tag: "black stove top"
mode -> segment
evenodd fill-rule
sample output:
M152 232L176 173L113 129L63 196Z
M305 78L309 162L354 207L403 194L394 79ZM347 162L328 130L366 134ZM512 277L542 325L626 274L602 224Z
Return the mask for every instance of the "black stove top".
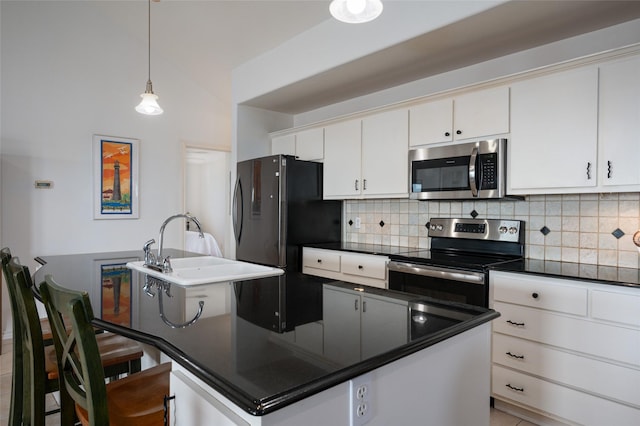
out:
M394 261L433 266L443 266L476 271L482 271L492 265L508 262L515 262L522 261L524 253L524 222L513 220L489 219L474 219L432 218L428 225L428 232L431 239L431 250L416 250L390 255L390 259Z
M492 265L508 262L523 262L522 256L503 256L485 255L474 252L473 253L448 251L419 250L389 255L390 260L418 264L436 266L445 266L473 270L483 270Z

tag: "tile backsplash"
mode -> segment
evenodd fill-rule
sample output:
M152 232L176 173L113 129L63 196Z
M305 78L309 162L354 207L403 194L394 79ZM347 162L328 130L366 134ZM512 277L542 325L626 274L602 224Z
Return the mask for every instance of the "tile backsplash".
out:
M433 217L453 217L472 218L472 212L477 212L477 218L498 218L522 220L526 222L526 258L638 268L640 254L633 242L633 234L640 229L640 193L617 193L609 194L533 195L521 201L419 201L403 199L365 200L349 200L344 202L345 224L345 240L349 242L401 246L411 248L430 248L425 224ZM356 230L356 217L360 218L360 228Z

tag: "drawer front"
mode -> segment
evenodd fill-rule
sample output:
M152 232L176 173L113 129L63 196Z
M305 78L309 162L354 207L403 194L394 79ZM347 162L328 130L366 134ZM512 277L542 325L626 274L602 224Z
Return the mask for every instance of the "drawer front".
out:
M340 256L339 252L328 250L309 248L304 247L303 250L303 267L306 267L336 272L340 272Z
M530 276L522 274L490 272L490 283L492 287L494 300L534 307L549 310L583 316L587 316L588 298L588 291L586 287L566 285L567 281L544 277Z
M640 327L640 291L636 292L638 295L617 292L613 292L594 290L591 294L591 316L594 318Z
M342 254L342 273L384 280L386 277L386 269L387 257L383 256L350 254Z
M577 388L596 394L640 407L640 394L636 391L640 378L640 370L620 366L554 349L549 346L496 333L493 336L493 362L505 366Z
M640 422L640 410L621 404L539 379L509 369L494 365L492 371L492 393L496 398L516 402L570 421L588 426L614 425L619 426L637 426Z
M614 326L577 318L573 318L545 311L514 305L497 302L493 304L495 310L501 313L501 317L493 321L493 331L539 342L588 354L602 357L634 365L640 366L640 331L627 328Z

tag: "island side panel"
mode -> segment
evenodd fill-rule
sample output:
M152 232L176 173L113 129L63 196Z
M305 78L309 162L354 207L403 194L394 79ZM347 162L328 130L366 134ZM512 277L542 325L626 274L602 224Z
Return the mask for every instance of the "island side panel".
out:
M491 326L488 322L477 327L368 373L371 380L371 398L372 417L366 426L383 426L395 424L413 424L447 426L490 426L490 352ZM339 385L262 417L262 426L325 426L329 424L350 425L350 388L348 382Z

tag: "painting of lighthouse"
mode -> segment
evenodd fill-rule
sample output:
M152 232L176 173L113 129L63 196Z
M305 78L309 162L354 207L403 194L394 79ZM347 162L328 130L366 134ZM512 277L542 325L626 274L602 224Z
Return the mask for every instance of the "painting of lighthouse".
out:
M94 186L96 186L94 205L94 218L100 219L109 218L137 218L137 180L138 140L96 135L94 135L94 159L96 172Z

